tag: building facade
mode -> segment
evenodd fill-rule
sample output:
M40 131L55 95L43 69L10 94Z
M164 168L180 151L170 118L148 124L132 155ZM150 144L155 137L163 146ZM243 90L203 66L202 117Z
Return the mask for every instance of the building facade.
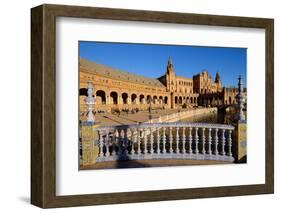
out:
M206 100L216 100L225 103L227 98L224 98L224 93L231 94L231 104L235 99L232 93L222 87L222 83L218 71L214 82L208 71L204 71L201 73L190 78L177 76L171 58L169 58L166 71L164 75L156 79L149 78L120 70L103 65L81 58L80 57L79 64L80 86L79 96L80 100L80 112L86 111L86 106L84 100L87 95L87 84L89 80L93 82L96 101L95 110L98 112L108 112L124 110L130 111L133 110L146 110L149 108L155 109L186 108L193 107L198 105L203 105ZM228 102L230 100L228 96Z

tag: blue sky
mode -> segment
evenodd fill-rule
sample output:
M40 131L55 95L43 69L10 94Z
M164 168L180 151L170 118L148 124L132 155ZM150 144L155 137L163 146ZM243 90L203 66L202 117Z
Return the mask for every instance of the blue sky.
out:
M102 64L125 71L131 72L148 77L155 78L165 75L168 58L171 57L173 62L176 75L192 78L192 76L199 73L203 70L207 69L214 79L217 71L219 71L224 86L237 86L237 79L239 74L242 74L245 84L246 80L246 70L247 48L215 47L185 46L175 45L139 44L117 43L96 42L80 41L79 44L80 57Z

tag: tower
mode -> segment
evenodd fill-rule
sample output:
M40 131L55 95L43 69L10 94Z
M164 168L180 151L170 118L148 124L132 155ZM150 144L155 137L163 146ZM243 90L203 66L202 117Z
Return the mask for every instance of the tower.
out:
M167 90L167 91L172 92L176 91L176 78L174 69L173 64L171 57L169 57L168 62L166 73Z
M217 84L217 92L222 92L222 83L219 73L219 71L217 71L215 79L215 83Z

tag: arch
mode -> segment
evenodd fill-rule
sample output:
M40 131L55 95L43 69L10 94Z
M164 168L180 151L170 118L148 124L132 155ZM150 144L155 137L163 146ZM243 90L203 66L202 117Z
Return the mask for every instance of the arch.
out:
M232 103L232 99L230 95L229 97L229 101L228 101L230 105Z
M153 104L157 104L157 96L153 96Z
M128 94L126 93L122 93L122 100L123 104L128 104Z
M110 94L111 102L113 104L118 104L118 93L114 91L113 90Z
M147 95L147 97L146 101L148 104L152 103L152 97L149 95Z
M159 103L161 104L165 103L163 101L163 96L160 96L159 99Z
M99 91L96 91L96 98L97 104L106 104L106 95L105 91L101 90L97 90Z
M186 103L189 103L189 97L186 97Z
M179 104L182 104L182 96L180 96L179 99Z
M145 103L145 98L143 94L142 93L139 97L139 101L142 105L143 104Z
M190 97L190 103L193 104L193 97Z
M195 96L193 101L195 105L196 103L197 105L197 98Z
M179 97L175 96L175 104L178 104L178 98Z
M137 99L137 95L135 94L131 94L131 102L132 104L136 104Z
M164 101L165 104L168 104L168 98L169 97L165 96Z

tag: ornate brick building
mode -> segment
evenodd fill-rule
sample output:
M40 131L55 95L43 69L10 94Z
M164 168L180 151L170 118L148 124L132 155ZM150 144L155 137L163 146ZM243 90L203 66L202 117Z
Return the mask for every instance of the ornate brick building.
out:
M85 104L84 99L87 94L87 82L92 81L93 82L96 99L95 110L110 112L113 110L131 110L135 109L140 110L147 110L149 107L162 109L182 107L191 107L203 104L206 100L220 100L223 104L229 97L224 97L224 91L230 92L222 87L222 82L218 72L216 75L215 81L213 81L211 75L206 71L203 72L190 78L178 76L176 74L171 58L169 58L165 74L157 79L148 78L143 76L123 71L80 58L79 66L80 80L80 111L85 111ZM231 98L231 102L235 99ZM232 92L231 97L233 97Z

